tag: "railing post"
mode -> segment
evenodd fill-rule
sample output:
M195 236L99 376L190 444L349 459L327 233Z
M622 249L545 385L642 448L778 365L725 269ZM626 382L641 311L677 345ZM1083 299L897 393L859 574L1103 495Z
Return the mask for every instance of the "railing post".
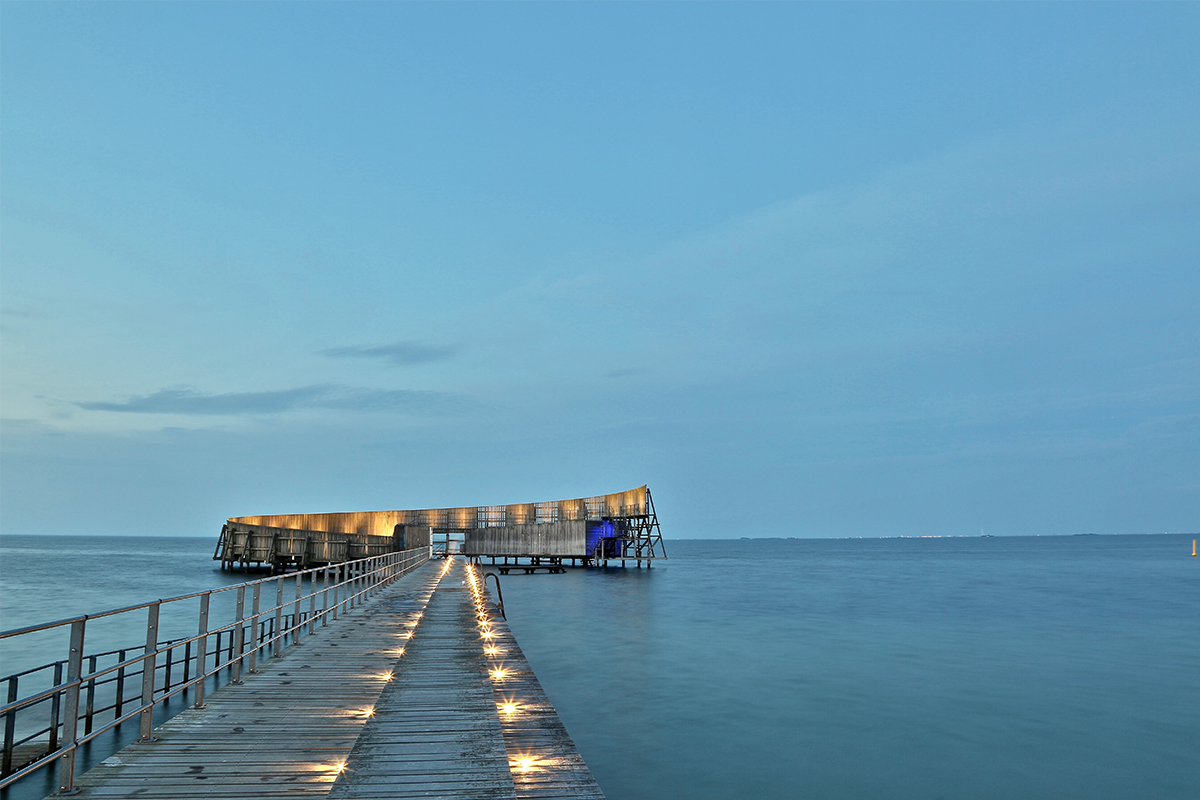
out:
M94 704L95 696L95 678L88 681L86 694L85 709L85 725L84 729L85 735L91 733L93 725ZM97 656L93 655L88 658L88 670L89 674L94 674L97 668Z
M322 594L322 628L328 625L330 609L329 598L330 568L327 564L321 572Z
M60 721L61 701L61 693L56 692L51 699L51 716L49 728L49 741L48 752L52 752L57 749L59 736L58 731ZM53 685L56 689L62 682L62 675L63 661L55 662Z
M163 691L169 691L171 687L173 666L173 654L174 646L169 642L164 654L165 659L164 668L164 680Z
M118 667L115 691L114 712L114 717L120 717L124 699L125 671L125 667ZM126 651L121 649L118 653L118 663L126 661Z
M154 741L153 732L154 698L159 614L161 602L155 602L148 607L148 614L144 658L142 662L142 697L140 741L145 742Z
M342 603L338 598L342 593L342 571L347 568L339 563L334 569L334 618L336 621L338 610L341 610Z
M261 640L259 635L260 625L259 617L260 611L261 582L256 582L254 586L252 600L252 624L251 629L252 639L254 646L250 652L248 674L257 674L257 659Z
M316 597L317 593L316 586L316 572L310 573L309 587L310 593L308 635L310 636L315 633L316 623Z
M301 620L301 603L303 583L303 577L301 572L297 572L295 578L296 582L295 599L293 607L292 644L299 644Z
M15 720L17 709L12 709L5 714L4 735L2 763L0 767L0 775L6 776L11 772L15 735ZM18 700L18 677L14 675L8 678L8 686L7 701L10 705Z
M236 658L231 661L231 685L242 685L241 674L244 649L244 622L245 586L240 586L237 591L236 610L236 626L234 630L234 646L236 653Z
M183 674L182 679L185 684L190 680L190 672L192 657L192 642L186 642L183 661Z
M62 745L64 752L59 765L59 794L70 795L78 792L74 785L80 685L80 677L82 673L84 638L86 617L72 622L70 638L70 646L68 662L65 713L63 723L63 741Z
M277 593L274 620L272 631L273 647L272 653L275 658L281 657L283 645L282 636L282 613L284 593L283 575L276 579L277 587Z
M196 684L194 692L196 710L205 708L207 634L210 602L210 592L201 595L200 602L198 626ZM219 667L219 649L217 659L218 664L214 666Z

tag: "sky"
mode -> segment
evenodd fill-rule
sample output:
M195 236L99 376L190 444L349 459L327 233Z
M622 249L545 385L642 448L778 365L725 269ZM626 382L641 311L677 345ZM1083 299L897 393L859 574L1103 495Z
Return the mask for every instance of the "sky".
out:
M0 533L214 536L227 516L511 503L570 498L650 485L667 538L1196 532L1200 521L1200 4L798 4L2 3L0 13Z

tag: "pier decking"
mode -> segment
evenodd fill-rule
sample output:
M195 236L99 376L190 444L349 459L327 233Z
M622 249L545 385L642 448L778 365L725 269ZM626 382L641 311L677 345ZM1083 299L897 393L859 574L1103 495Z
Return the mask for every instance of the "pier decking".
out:
M243 683L226 686L206 697L206 707L189 709L155 729L153 741L134 743L78 778L79 798L144 799L312 797L351 798L604 798L505 624L486 604L476 569L456 559L427 562L379 591L376 597L274 657L259 660L257 674L242 674Z

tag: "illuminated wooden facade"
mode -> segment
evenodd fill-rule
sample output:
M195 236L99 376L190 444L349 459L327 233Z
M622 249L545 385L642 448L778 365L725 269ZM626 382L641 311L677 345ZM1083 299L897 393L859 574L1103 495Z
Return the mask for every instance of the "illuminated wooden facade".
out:
M483 558L528 559L531 564L604 563L614 559L650 562L666 556L652 497L647 485L622 492L568 500L504 505L408 510L246 516L229 518L223 527L214 558L226 566L269 565L276 568L314 566L429 545L441 553L460 552L477 560Z

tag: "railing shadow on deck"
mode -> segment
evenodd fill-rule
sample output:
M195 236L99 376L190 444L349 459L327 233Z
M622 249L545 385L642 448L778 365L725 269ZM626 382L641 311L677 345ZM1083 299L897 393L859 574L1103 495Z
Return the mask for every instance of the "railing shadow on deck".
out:
M178 713L181 704L203 709L206 692L241 680L243 672L255 674L260 658L279 657L287 646L299 643L302 632L312 636L316 629L361 604L391 582L431 559L430 547L424 547L314 568L196 593L0 632L0 640L14 640L48 630L69 628L70 640L67 658L0 678L0 684L6 684L6 702L0 709L4 723L0 791L33 774L58 763L58 793L73 794L77 755L104 736L119 746L128 738L119 736L120 725L139 719L139 741L153 741L156 707ZM89 655L83 651L88 620L146 612L146 644ZM196 636L160 641L158 632L162 608L197 598L199 602ZM233 619L222 626L210 623L213 596L235 596ZM47 687L20 696L21 683ZM274 606L262 607L269 599L274 588Z

